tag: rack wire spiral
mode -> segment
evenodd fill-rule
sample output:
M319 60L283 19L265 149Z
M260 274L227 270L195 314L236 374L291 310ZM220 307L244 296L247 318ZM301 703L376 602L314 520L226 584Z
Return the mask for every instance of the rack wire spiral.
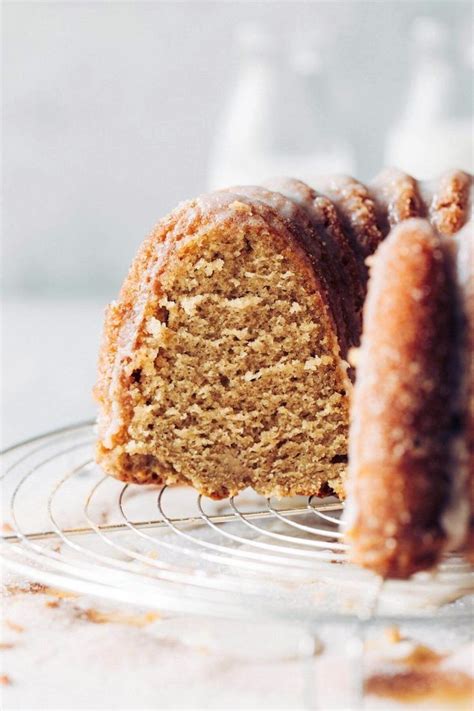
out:
M356 619L404 619L430 620L434 609L453 620L471 619L474 570L458 556L449 556L433 575L421 574L406 583L381 581L369 572L356 569L346 561L346 546L340 518L343 506L339 501L297 498L278 501L248 491L222 502L214 502L184 487L141 487L121 483L104 475L92 459L93 423L86 422L29 440L3 453L4 467L2 485L3 529L1 547L4 564L23 575L47 584L152 608L217 615L230 618L275 618L317 622L346 622Z

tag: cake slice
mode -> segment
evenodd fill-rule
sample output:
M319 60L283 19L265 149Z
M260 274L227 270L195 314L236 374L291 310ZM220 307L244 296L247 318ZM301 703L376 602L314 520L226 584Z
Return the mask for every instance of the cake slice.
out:
M188 483L207 496L218 498L234 495L249 485L264 495L343 493L343 478L347 462L348 396L351 386L340 340L348 328L333 311L334 296L321 265L321 244L290 211L286 216L272 206L270 196L240 189L238 194L222 191L185 203L163 220L141 247L116 302L108 308L95 395L99 405L97 459L106 472L126 482L171 484Z

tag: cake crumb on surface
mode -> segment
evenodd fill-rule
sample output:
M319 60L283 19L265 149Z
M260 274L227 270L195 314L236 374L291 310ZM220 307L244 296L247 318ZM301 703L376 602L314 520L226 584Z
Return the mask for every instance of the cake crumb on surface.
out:
M160 619L160 613L150 612L139 615L132 615L124 613L120 611L112 611L106 612L91 608L83 609L77 608L77 618L86 620L95 624L101 624L112 623L132 626L135 627L144 627Z

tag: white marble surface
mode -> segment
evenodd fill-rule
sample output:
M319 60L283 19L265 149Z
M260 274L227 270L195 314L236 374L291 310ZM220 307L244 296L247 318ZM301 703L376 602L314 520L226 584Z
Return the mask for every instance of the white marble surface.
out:
M146 616L146 612L83 596L63 597L57 591L31 588L33 581L21 580L4 569L3 580L7 593L3 596L0 686L2 708L9 709L231 709L353 709L361 707L360 684L362 677L360 646L341 629L312 630L280 624L260 625L219 621L200 617L172 615L163 610L156 616ZM90 393L95 374L95 361L104 304L89 302L22 302L5 303L2 310L2 409L4 445L59 426L94 416L94 408ZM456 634L433 629L428 642L441 651L456 650L460 643ZM368 694L363 701L363 708L408 708ZM462 650L459 665L472 672L472 648ZM386 663L384 649L372 656L367 673ZM422 708L451 708L450 704L424 699ZM465 698L460 708L471 708ZM383 637L382 629L375 634Z

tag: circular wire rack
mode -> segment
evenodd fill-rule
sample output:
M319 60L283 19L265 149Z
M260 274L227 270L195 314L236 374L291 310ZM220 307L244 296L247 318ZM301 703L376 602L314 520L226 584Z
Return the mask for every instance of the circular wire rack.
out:
M161 610L199 613L230 618L266 618L331 623L373 619L381 621L405 620L428 621L443 616L452 621L473 620L474 569L456 554L446 557L434 572L417 574L408 581L381 581L378 577L347 562L341 513L343 506L337 499L297 498L279 500L262 497L249 490L223 501L215 502L186 487L158 487L128 485L104 475L93 459L94 423L85 422L34 438L3 452L2 495L2 556L5 565L29 579L73 591Z

